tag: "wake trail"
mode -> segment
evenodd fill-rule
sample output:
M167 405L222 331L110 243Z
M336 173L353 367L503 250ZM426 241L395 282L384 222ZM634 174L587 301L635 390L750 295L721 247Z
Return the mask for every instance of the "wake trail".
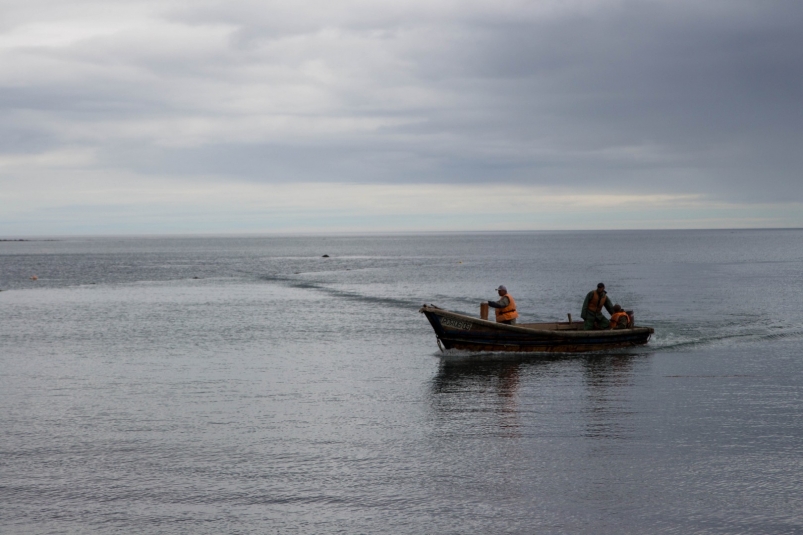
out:
M687 348L726 345L730 342L735 343L732 345L740 345L741 342L748 343L767 341L792 340L803 338L803 330L792 330L778 333L760 333L756 332L740 333L732 333L694 337L679 340L672 334L665 338L659 336L654 336L648 346L657 351L669 351ZM682 338L683 334L677 337Z
M260 276L259 279L263 280L282 283L289 287L320 292L338 298L355 301L390 306L407 310L413 308L417 309L423 304L423 300L406 299L395 297L386 297L364 294L352 291L342 290L330 287L323 284L309 281L305 281L277 275L275 276Z

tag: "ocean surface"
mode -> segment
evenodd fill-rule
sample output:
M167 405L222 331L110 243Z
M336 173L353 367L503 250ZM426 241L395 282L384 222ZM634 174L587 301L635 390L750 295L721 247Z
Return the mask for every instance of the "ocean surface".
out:
M0 242L0 534L439 533L639 533L803 533L803 230L724 230L295 237L69 238L52 241ZM425 302L478 316L480 301L496 298L495 286L505 284L518 303L523 322L578 318L583 297L602 281L613 301L635 311L636 323L656 328L651 342L642 348L598 354L514 357L501 354L440 353L430 325L417 309Z

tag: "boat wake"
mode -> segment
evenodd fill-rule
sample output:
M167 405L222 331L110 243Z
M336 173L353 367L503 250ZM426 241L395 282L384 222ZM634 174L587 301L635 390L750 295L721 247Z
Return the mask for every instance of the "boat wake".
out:
M647 346L655 350L664 351L680 350L697 347L726 347L748 343L753 343L769 341L794 340L803 339L803 330L786 330L779 332L754 331L750 332L728 332L709 335L698 333L692 334L669 332L656 328L656 332Z
M348 290L338 289L321 283L289 277L279 276L260 276L261 280L280 283L292 288L321 292L333 297L337 298L387 306L409 310L411 309L416 310L420 307L423 301L416 299L404 299L395 297L375 296Z

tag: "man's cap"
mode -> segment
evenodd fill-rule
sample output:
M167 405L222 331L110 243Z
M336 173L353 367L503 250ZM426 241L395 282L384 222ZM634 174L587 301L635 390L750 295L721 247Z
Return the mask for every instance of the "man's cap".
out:
M497 291L507 291L506 287L504 285L500 285L497 289Z
M598 282L597 288L603 288L605 287L604 283L600 282L599 284Z
M614 310L618 312L618 311L622 310L622 308L619 304L615 304L613 308Z

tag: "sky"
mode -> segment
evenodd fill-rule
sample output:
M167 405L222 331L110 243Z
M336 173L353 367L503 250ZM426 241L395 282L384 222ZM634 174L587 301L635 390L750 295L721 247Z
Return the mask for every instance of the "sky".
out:
M68 234L128 234L526 230L803 227L803 3L798 0L496 0L492 1L412 0L290 0L286 1L216 0L5 0L0 11L0 238Z

